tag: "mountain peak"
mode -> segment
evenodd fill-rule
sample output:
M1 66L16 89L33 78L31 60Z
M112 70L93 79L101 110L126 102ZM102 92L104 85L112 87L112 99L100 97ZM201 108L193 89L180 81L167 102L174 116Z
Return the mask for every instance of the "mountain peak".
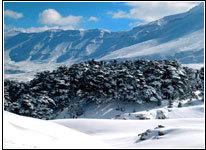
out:
M91 29L80 32L80 30L69 30L53 29L46 32L50 34L43 34L39 33L33 34L32 33L22 34L5 39L5 51L9 50L8 55L12 61L16 62L25 61L38 61L47 63L50 62L58 63L80 61L84 61L90 59L110 58L112 59L116 58L137 57L148 55L151 55L146 59L159 59L166 58L170 59L172 57L183 62L203 62L204 48L204 34L203 36L204 28L204 6L201 2L199 5L184 13L168 16L147 24L135 27L132 30L120 32L113 32L103 29ZM58 32L58 34L53 34L53 32ZM17 46L20 42L22 46ZM184 56L183 51L187 51ZM170 56L173 51L174 56ZM189 56L186 59L185 56ZM185 60L182 60L183 56ZM158 45L163 45L159 47ZM161 51L165 53L160 53Z
M190 9L188 12L194 13L195 12L204 12L204 3L202 1L201 3Z

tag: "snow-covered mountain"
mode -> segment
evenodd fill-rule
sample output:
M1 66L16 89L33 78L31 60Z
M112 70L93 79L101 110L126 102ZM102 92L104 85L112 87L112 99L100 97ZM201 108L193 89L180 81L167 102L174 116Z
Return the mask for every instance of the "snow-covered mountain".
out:
M71 62L71 63L88 60L93 58L99 60L136 58L159 59L176 59L184 63L204 63L204 3L201 3L187 12L165 17L147 24L138 26L128 31L112 32L103 29L81 30L52 30L36 33L18 33L6 35L5 36L4 46L5 64L12 62L30 62L34 63L38 62L45 63L62 63Z

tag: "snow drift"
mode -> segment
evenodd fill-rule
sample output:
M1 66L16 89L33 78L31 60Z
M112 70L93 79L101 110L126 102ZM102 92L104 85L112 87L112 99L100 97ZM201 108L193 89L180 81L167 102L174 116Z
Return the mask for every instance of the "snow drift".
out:
M113 148L113 147L102 142L88 135L79 132L74 130L54 123L49 121L44 121L42 120L19 116L5 111L4 113L3 128L4 126L3 135L4 133L3 141L3 145L5 149L16 148L22 149L33 148L47 148L51 149L62 148L70 149L77 148L84 148L88 149L101 148Z
M46 148L98 148L110 149L111 148L177 148L204 148L205 146L204 110L204 104L197 102L194 106L187 106L185 105L181 108L171 108L167 119L157 119L155 118L147 120L123 120L101 119L100 120L97 114L96 119L88 119L84 118L80 119L61 119L46 121L17 115L4 111L3 130L3 144L4 148ZM156 107L155 109L150 109L150 112L156 111ZM135 113L141 113L140 111Z

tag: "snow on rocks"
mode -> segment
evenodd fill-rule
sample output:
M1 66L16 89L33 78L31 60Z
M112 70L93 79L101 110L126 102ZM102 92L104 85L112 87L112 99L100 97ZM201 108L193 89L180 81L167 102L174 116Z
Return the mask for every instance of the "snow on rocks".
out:
M168 132L170 131L165 129L164 130L165 126L161 125L159 125L153 129L149 129L142 133L138 134L139 138L140 139L136 141L137 142L139 142L139 140L141 141L142 140L154 139L158 139L162 136L163 136Z
M157 110L156 113L156 119L164 119L168 118L168 111L165 109L160 109L162 110Z
M145 113L143 114L137 114L136 117L137 118L141 120L147 120L151 119L151 115L149 113Z

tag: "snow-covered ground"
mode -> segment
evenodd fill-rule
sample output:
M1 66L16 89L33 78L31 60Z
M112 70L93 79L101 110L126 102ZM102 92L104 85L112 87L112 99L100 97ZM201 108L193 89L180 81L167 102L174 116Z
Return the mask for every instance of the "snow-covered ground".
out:
M182 64L182 66L188 67L194 69L201 69L199 68L206 66L203 64Z
M154 106L154 104L149 104L144 107L140 107L131 113L127 113L134 108L134 106L127 104L124 111L117 111L114 103L106 107L106 105L93 109L93 115L91 109L95 107L91 105L85 112L85 116L81 116L81 118L75 119L59 119L47 121L26 117L16 115L8 112L4 112L4 129L3 144L4 148L205 148L205 136L204 105L203 101L198 100L198 101L189 102L182 102L182 107L178 108L175 102L172 109L165 106L161 107ZM157 112L161 110L166 114L166 119L157 119ZM150 118L143 120L137 118L137 116L142 115L149 114ZM118 113L120 118L115 119L114 116ZM124 105L119 104L119 108ZM113 106L115 110L110 110Z
M4 73L4 78L6 79L22 81L29 81L33 79L35 74L38 72L46 71L47 70L52 71L58 67L64 65L71 66L73 62L72 63L72 59L70 62L66 63L55 63L47 64L39 63L41 64L30 62L23 62L15 63L11 61L10 63L5 64L4 68L5 67L8 70L16 73L7 73L5 70ZM199 63L201 64L182 64L182 66L186 66L193 69L201 69L199 68L206 66L202 63L203 64ZM18 71L22 71L18 73L15 72ZM24 78L21 77L23 76Z
M117 148L204 148L205 144L204 142L205 138L204 129L204 118L190 118L188 119L179 119L157 120L113 120L91 119L74 119L68 120L70 119L56 120L55 122L63 125L70 128L75 129L84 133L94 136L98 139L103 141ZM140 137L138 135L149 129L153 132L159 131L154 129L159 125L163 125L162 131L166 134L162 136L156 136L158 137L152 135L152 137L145 140L139 140Z
M188 99L182 101L182 107L178 109L178 101L174 101L173 104L173 108L168 108L168 101L166 100L162 101L162 105L161 106L157 106L156 102L151 103L153 102L143 104L131 103L132 102L114 101L107 104L99 104L101 105L94 104L90 104L84 107L84 114L78 117L79 118L94 119L98 118L99 119L111 119L130 120L149 119L154 119L158 118L158 111L161 111L167 115L169 119L184 118L203 118L204 116L204 107L203 107L201 99L197 100L192 100L191 103ZM66 107L57 117L57 119L61 119L70 118L69 115L68 110ZM190 113L187 113L189 109Z
M71 60L66 62L67 63L52 63L54 62L48 63L32 62L28 61L20 62L14 62L12 61L7 57L3 59L5 60L4 64L4 78L7 79L21 81L29 81L33 79L35 74L38 72L47 71L52 71L56 69L57 67L65 65L69 67L70 66L74 63L72 59ZM9 54L7 53L5 52L5 54ZM21 72L16 72L19 71Z
M95 110L94 106L89 107L89 110L86 110L85 115L80 119L65 119L53 120L53 122L57 123L90 135L94 136L99 139L106 143L110 144L116 148L204 148L205 144L204 113L204 106L203 102L198 100L188 103L187 101L183 101L181 109L177 107L177 103L174 103L173 108L168 108L165 106L162 107L154 106L154 104L149 104L144 107L136 107L135 113L128 113L135 107L130 104L119 105L120 109L122 107L124 111L111 110L115 104L101 106ZM167 119L156 119L158 110L166 112ZM82 118L84 117L93 118L98 117L105 118L114 117L118 111L119 115L117 119L88 119ZM145 140L140 140L140 136L137 136L149 129L151 132L146 136ZM146 116L150 116L150 118L145 120L140 120L135 116L139 115L142 114ZM160 136L158 134L160 131L164 133L164 135ZM164 126L163 128L158 128L158 124ZM93 114L91 109L93 108ZM122 120L116 120L118 119L124 119ZM102 116L99 114L103 114Z
M10 148L17 148L21 149L28 148L47 148L51 149L58 148L85 148L89 149L100 148L113 148L113 147L109 145L102 142L95 138L80 132L49 121L45 121L43 120L26 117L21 116L10 113L5 111L4 113L3 128L4 126L3 135L4 133L3 140L3 145L5 149Z

